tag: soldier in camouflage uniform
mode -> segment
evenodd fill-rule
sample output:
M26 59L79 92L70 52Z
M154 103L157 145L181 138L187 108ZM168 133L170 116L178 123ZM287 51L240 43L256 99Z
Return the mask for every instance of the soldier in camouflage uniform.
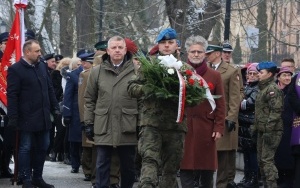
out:
M183 150L185 134L187 130L185 123L176 123L178 104L167 100L142 100L143 102L141 113L141 123L140 121L141 129L139 135L138 150L142 158L142 167L139 188L155 188L157 185L159 168L161 168L162 173L162 177L159 183L159 188L173 188L177 187L176 175L183 155ZM170 28L164 30L158 35L157 40L159 48L159 54L164 55L175 54L177 49L176 36L176 31ZM142 73L141 73L129 83L128 90L129 94L133 97L142 98L143 94L143 86L141 81Z
M281 114L283 106L283 96L282 92L274 82L274 76L277 71L277 66L272 62L262 62L258 64L257 69L259 72L259 86L258 84L260 90L257 96L255 106L255 128L257 132L257 152L258 157L259 165L264 183L264 187L272 188L277 187L276 179L278 178L278 172L275 166L274 161L274 156L281 139L283 129L283 125L281 117Z

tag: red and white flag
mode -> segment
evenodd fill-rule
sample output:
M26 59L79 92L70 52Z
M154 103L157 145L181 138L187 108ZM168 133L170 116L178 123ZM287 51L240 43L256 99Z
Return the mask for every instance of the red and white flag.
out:
M28 0L15 0L14 3L16 10L15 18L11 29L3 56L0 68L0 107L4 109L6 112L7 103L6 90L7 84L6 80L7 72L8 67L12 64L18 61L19 61L22 56L22 46L24 42L25 35L24 22L24 10L28 4Z

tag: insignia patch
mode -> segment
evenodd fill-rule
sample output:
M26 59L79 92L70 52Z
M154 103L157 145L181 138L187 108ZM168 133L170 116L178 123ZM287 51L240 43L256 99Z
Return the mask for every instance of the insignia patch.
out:
M270 96L274 96L275 94L275 92L270 92L269 94Z

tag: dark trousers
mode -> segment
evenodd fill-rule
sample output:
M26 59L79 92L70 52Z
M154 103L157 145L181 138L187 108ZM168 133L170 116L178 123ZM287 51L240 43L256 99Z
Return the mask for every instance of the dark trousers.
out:
M181 170L180 172L180 176L181 184L183 188L194 188L194 180L197 173L197 177L200 177L200 185L199 188L213 188L213 175L214 171L210 170ZM199 179L197 179L198 180L199 182Z
M235 174L236 168L235 162L236 160L236 151L234 150L230 150L228 151L219 151L217 152L218 156L218 166L217 175L216 186L221 188L222 187L227 187L227 184L233 181L234 181Z
M300 177L299 179L300 175L300 156L299 154L294 156L295 162L295 177L294 184L294 188L299 187L300 187Z
M49 147L49 132L48 130L46 131L31 132L25 131L20 131L19 150L19 159L18 157L19 165L19 174L22 180L25 181L31 181L31 175L33 179L41 179L46 155L48 147ZM31 161L31 156L32 156L32 160Z
M92 162L93 152L93 148L91 147L82 147L82 165L83 173L86 175L91 175L92 173Z
M257 153L256 151L252 151L246 150L247 151L243 151L244 161L244 171L245 171L257 174L258 172L258 168Z
M66 128L62 125L61 120L61 118L56 118L59 120L55 121L56 130L55 139L54 137L53 151L56 153L64 153L64 141L66 132Z
M135 175L134 166L135 150L135 146L133 145L131 146L118 146L116 149L120 160L121 180L121 187L124 188L132 188L134 181ZM113 147L111 146L106 146L100 145L102 146L97 146L97 160L96 169L97 167L96 186L98 188L109 188L110 184L109 177L110 179L110 170L111 162Z
M70 142L70 151L71 161L71 165L73 169L79 169L80 165L81 162L80 162L82 150L82 145L81 147L82 143L80 142Z

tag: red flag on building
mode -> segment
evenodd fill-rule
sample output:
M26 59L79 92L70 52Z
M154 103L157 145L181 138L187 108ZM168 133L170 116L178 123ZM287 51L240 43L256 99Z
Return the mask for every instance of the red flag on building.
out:
M7 104L6 90L7 84L6 80L7 72L8 67L12 64L16 62L21 58L22 54L22 46L24 35L24 20L23 16L24 14L24 10L23 10L26 6L28 4L23 4L23 2L16 3L16 0L15 2L16 12L14 21L9 35L5 50L3 55L1 64L0 69L0 102L1 102L0 106L6 110Z

